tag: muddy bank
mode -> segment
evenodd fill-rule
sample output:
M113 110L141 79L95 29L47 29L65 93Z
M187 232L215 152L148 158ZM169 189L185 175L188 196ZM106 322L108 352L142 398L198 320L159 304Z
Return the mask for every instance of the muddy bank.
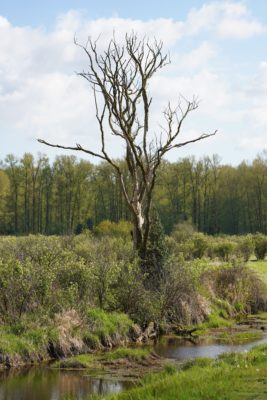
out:
M100 327L95 323L89 326L83 323L76 311L72 310L61 314L57 315L55 321L55 326L49 330L48 328L39 328L29 334L29 332L23 335L17 335L7 330L1 338L0 349L0 370L15 368L19 368L32 365L37 365L43 362L66 359L66 358L83 354L96 354L104 351L136 344L146 343L154 339L158 336L158 332L154 323L150 323L146 329L142 330L140 326L136 324L132 324L130 320L127 320L123 330L121 321L117 322L119 326L117 330L115 323L110 330Z

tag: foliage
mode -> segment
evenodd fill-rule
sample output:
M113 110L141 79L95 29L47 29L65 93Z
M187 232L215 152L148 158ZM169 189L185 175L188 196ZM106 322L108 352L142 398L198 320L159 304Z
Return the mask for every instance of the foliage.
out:
M178 243L183 243L187 241L192 238L195 231L194 227L190 223L186 222L182 222L184 223L180 223L175 226L171 234L171 235L175 240Z
M196 258L203 258L208 248L208 238L202 233L195 233L193 236L192 240L193 244L193 257Z
M219 243L229 241L229 238L208 238L202 234L194 232L181 244L197 249L195 255L188 259L184 259L180 246L172 236L166 239L169 253L161 267L160 280L152 288L147 286L147 277L140 268L139 260L133 250L131 241L120 236L114 237L109 235L97 236L89 230L79 235L62 237L52 236L30 235L26 237L0 237L0 325L5 328L2 332L2 346L11 351L22 351L26 348L37 352L42 351L42 346L50 340L56 349L62 349L64 340L69 347L73 336L76 337L81 346L86 345L91 349L99 349L126 335L132 323L139 323L144 330L152 320L157 327L172 324L190 325L194 323L203 323L202 328L231 324L230 318L250 312L265 311L267 306L266 288L252 268L257 269L258 264L263 274L265 266L264 262L252 262L245 266L236 261L229 265L222 261L194 257L206 253L206 240L212 248ZM72 309L77 317L77 329L69 330L62 321L65 314L66 323L73 319L68 311ZM240 249L238 244L247 241L247 237L233 237L233 247L239 255ZM62 339L64 330L69 339ZM163 245L159 249L159 257L164 249Z
M132 226L130 222L121 220L117 223L107 220L105 220L98 224L94 230L95 234L99 236L100 236L120 237L126 239L130 239L131 232L132 228Z
M257 259L260 260L264 260L265 257L267 252L267 238L266 236L259 233L256 233L254 236L255 250L255 254Z
M255 273L247 267L226 265L220 268L209 270L204 273L201 279L209 289L213 296L215 295L217 299L221 299L228 302L232 306L236 313L255 312L266 309L266 291L263 283Z
M129 330L133 323L130 318L126 315L121 313L107 313L100 309L92 308L87 311L86 317L88 326L90 331L94 334L101 340L105 339L107 337L113 337L116 335L126 336Z
M90 230L106 220L116 222L123 220L130 221L130 215L125 203L118 178L112 168L104 162L96 165L72 156L59 156L51 163L45 155L35 159L32 154L26 154L20 159L12 155L7 156L0 172L0 233L5 234L27 234L31 233L54 234L73 234L78 225ZM164 161L158 171L158 176L154 191L153 202L167 234L171 232L176 241L180 243L183 236L192 235L194 228L207 234L216 234L221 233L235 235L258 232L266 234L266 218L265 208L267 193L265 182L267 171L266 154L262 154L250 164L245 162L235 167L220 164L218 157L207 157L197 160L193 157L188 157L173 163ZM118 161L128 185L126 165L124 161ZM262 183L257 186L257 181Z
M187 263L181 258L170 258L165 268L165 273L161 288L161 320L171 323L190 325L189 324L202 322L208 314L209 310L207 302L199 293L198 288L200 277L207 266L205 262L204 263L198 260L192 263Z
M240 238L238 242L238 246L237 250L240 254L246 263L247 262L248 262L250 258L253 254L254 250L254 243L252 235L245 235Z
M215 255L216 256L222 260L226 262L228 262L230 258L234 251L235 243L229 240L221 239L223 240L219 240L214 244L213 251Z
M156 210L153 210L151 220L151 229L149 235L148 244L146 254L146 259L142 261L142 265L143 269L147 275L146 281L145 282L151 289L155 289L159 287L161 279L162 279L164 264L167 258L167 249L166 247L164 230Z

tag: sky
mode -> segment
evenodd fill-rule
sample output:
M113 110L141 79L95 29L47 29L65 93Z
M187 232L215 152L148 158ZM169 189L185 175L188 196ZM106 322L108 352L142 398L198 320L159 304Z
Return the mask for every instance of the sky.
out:
M165 51L170 54L171 64L162 69L151 81L150 90L152 96L151 121L152 133L158 136L162 122L162 112L169 101L175 106L180 94L189 99L196 95L200 100L199 107L186 120L181 133L181 141L191 139L203 133L218 131L216 136L171 152L167 158L172 162L182 157L194 155L198 158L218 154L224 163L235 165L244 160L251 161L267 147L267 0L217 0L205 1L199 0L131 1L117 1L54 0L38 1L0 0L0 161L10 152L21 158L25 152L48 154L52 160L57 154L76 154L71 152L46 147L36 141L38 137L55 143L72 146L78 143L94 151L100 148L98 127L96 123L93 97L89 85L76 73L86 69L86 56L73 42L74 36L83 44L88 37L97 38L101 33L100 48L104 49L105 44L115 30L118 41L122 40L126 32L134 31L140 36L155 37L163 41ZM109 145L113 157L122 156L122 148L110 138Z

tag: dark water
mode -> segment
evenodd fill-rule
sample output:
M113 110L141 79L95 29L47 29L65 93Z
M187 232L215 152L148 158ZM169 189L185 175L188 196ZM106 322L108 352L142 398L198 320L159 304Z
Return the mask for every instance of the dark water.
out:
M83 400L90 394L100 394L105 395L111 393L117 393L123 390L127 389L134 384L126 381L112 380L92 377L87 375L86 371L67 371L50 369L46 367L39 367L18 372L12 371L7 374L0 375L0 400L58 400L68 396L72 396L78 400Z
M68 396L72 396L78 400L83 400L91 394L97 394L104 395L112 393L117 393L132 387L135 383L126 380L102 378L97 378L89 375L87 371L72 371L51 369L47 366L39 366L41 367L27 369L18 371L12 371L0 374L0 400L61 400ZM195 343L185 340L177 338L164 338L155 346L155 352L164 357L174 359L181 361L198 357L215 357L224 352L238 352L248 350L255 345L267 342L267 336L263 339L240 345L232 345L219 343L214 340L202 339Z
M166 338L166 337L161 340L155 346L155 352L163 357L174 359L179 361L183 361L188 359L192 359L200 357L205 357L216 358L221 354L227 352L240 352L248 350L255 346L260 344L267 343L267 336L262 339L254 341L239 345L237 344L224 344L214 339L203 339L195 341L196 342L174 337Z

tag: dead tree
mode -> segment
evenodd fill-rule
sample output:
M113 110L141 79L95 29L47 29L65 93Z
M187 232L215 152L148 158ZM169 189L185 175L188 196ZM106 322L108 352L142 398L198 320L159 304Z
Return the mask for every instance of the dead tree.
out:
M182 142L177 141L183 123L189 113L198 107L198 101L194 98L190 102L181 96L175 109L169 104L163 112L163 123L160 127L159 135L153 137L150 132L150 111L152 99L148 89L148 84L155 73L169 63L169 57L163 53L163 45L161 41L151 41L146 38L139 39L135 33L125 36L123 44L119 44L113 36L104 52L98 50L98 42L89 38L86 46L74 42L86 53L89 69L78 74L88 81L92 89L95 103L96 117L100 130L101 151L97 152L92 151L77 144L73 147L60 144L53 144L41 139L38 141L49 146L80 151L107 162L112 166L118 175L125 200L132 214L134 247L143 259L145 258L151 224L151 211L152 195L155 184L158 169L163 158L169 151L182 147L188 144L202 140L215 134L216 132L202 134L194 139ZM125 148L125 159L129 172L131 183L127 185L120 165L112 157L106 143L106 137L110 134L121 140Z

